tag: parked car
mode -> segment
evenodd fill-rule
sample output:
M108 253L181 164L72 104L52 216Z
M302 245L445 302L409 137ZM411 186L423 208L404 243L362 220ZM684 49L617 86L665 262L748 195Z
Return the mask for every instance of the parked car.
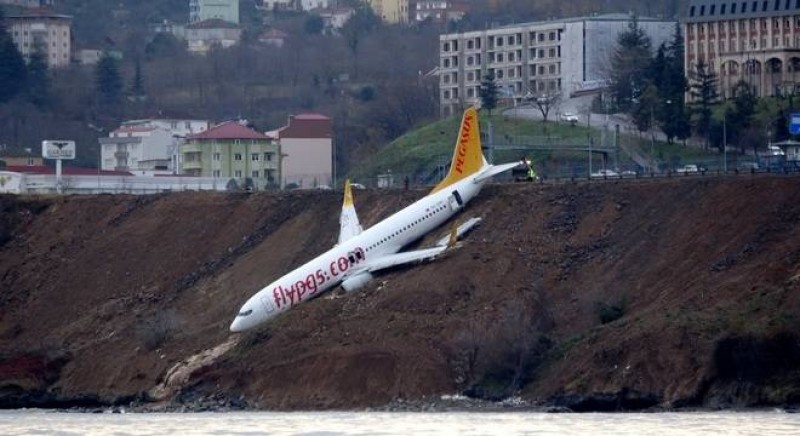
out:
M359 190L365 190L366 188L363 184L357 183L351 183L350 185L352 189Z
M567 112L560 114L560 119L565 122L569 122L573 124L577 123L579 120L578 116L576 114L568 112Z
M620 175L623 177L635 177L639 174L635 171L631 170L625 170L620 173Z
M602 169L596 172L592 173L591 172L591 177L594 178L604 178L619 177L619 173L615 171L607 169Z
M688 164L676 169L676 173L696 173L700 171L699 167L696 165L692 164Z

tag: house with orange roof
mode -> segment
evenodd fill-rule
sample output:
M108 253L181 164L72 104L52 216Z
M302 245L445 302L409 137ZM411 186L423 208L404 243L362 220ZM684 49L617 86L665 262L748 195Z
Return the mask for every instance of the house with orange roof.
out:
M227 121L214 126L203 132L188 136L180 148L181 156L181 174L198 177L210 177L224 179L235 179L239 186L260 189L276 187L281 179L280 154L279 141L251 128L239 121Z

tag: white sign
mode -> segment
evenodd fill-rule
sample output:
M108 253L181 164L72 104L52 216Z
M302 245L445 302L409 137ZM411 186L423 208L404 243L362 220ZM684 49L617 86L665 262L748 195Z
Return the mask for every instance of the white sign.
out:
M43 158L48 159L68 160L75 159L76 150L74 141L60 140L46 140L42 142L42 154Z

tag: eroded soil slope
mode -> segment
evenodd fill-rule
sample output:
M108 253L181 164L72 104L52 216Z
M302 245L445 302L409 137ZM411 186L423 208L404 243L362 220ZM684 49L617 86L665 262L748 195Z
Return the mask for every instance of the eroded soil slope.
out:
M185 193L143 197L105 196L38 199L0 196L0 407L56 406L144 401L193 402L213 398L253 407L281 409L379 406L398 400L419 400L457 392L492 400L518 395L534 403L566 405L576 410L638 409L653 406L737 406L800 403L800 179L764 177L557 185L489 185L460 217L481 216L484 220L459 249L436 261L383 274L361 291L322 297L294 309L263 328L239 336L226 330L239 306L257 289L333 245L338 231L339 193L235 194ZM424 195L425 191L357 191L356 205L363 225L369 225Z

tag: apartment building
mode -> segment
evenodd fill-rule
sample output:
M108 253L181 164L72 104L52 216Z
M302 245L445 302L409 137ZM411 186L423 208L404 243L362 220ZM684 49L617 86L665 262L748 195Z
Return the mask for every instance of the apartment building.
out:
M287 125L271 132L267 132L267 136L279 142L282 155L281 167L282 173L281 186L294 185L300 188L311 188L323 185L332 186L334 156L332 119L324 115L313 113L307 113L290 116Z
M418 22L429 20L436 22L458 21L465 15L468 9L468 5L464 1L458 0L417 0L413 9L414 20Z
M99 139L101 149L100 153L101 165L101 170L127 171L137 175L172 174L177 174L180 162L179 146L187 136L207 131L210 122L204 120L172 119L147 119L126 121L108 135L109 137Z
M406 0L368 0L367 2L373 11L382 21L393 24L402 23L408 23L411 15L410 8L414 1Z
M565 96L587 88L591 83L601 83L609 78L610 61L619 33L627 30L634 17L626 14L608 14L595 16L518 24L479 31L440 35L440 55L439 72L441 113L445 116L460 112L465 106L475 103L479 98L480 81L487 74L492 74L499 86L502 96L518 98L524 95L549 95L557 92ZM651 18L637 17L638 24L651 39L654 47L673 38L676 22Z
M703 62L719 79L719 93L724 98L732 98L732 91L736 84L743 81L750 85L757 96L769 96L797 92L800 66L800 0L750 0L744 1L690 0L683 26L685 42L685 63L687 76L694 71L699 63Z
M239 4L239 0L189 0L189 23L194 23L207 20L217 19L226 21L231 23L240 24Z
M43 9L32 9L17 15L10 15L6 17L6 28L20 52L27 60L35 50L42 50L46 57L50 69L69 65L71 57L71 25L72 17L53 13Z
M182 169L181 174L199 177L210 177L236 180L239 186L250 186L254 189L261 189L277 185L280 178L280 146L278 142L264 134L250 128L238 121L228 121L212 127L204 132L188 136L180 148L182 159Z

